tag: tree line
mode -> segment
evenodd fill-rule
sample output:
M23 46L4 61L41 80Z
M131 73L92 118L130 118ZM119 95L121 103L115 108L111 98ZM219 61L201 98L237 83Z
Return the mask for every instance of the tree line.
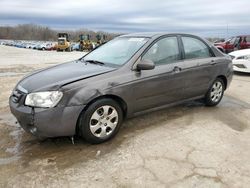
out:
M80 34L84 34L84 35L88 34L91 36L91 40L96 41L96 36L97 34L106 35L108 41L109 40L113 38L119 34L116 34L99 31L97 32L85 29L71 30L64 31L62 30L55 30L48 27L39 25L31 24L20 24L22 25L12 26L0 26L0 39L21 40L29 40L50 41L56 41L57 39L57 34L60 32L65 32L69 34L69 39L74 41L78 41L79 40L79 36Z

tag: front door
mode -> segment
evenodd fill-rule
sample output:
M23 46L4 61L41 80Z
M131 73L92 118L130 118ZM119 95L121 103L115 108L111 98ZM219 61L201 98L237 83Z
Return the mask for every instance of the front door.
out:
M146 53L142 55L142 59L149 59L153 61L156 65L153 70L143 70L139 72L135 71L134 74L134 80L132 84L133 91L134 105L134 113L146 110L151 108L156 107L175 102L184 98L183 93L184 88L185 84L185 73L184 75L179 66L180 66L182 62L180 56L180 52L177 37L172 36L162 38L153 44Z

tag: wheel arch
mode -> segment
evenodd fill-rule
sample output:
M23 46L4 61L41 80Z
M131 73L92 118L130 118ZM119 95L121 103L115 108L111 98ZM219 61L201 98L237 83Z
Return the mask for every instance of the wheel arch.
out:
M85 109L89 107L88 106L95 102L95 101L105 98L113 99L115 101L119 104L123 112L123 116L126 117L127 113L127 103L120 97L116 95L110 94L104 94L106 95L102 95L95 98L88 102L85 108Z
M220 78L223 82L225 87L225 91L227 88L227 83L228 85L226 76L222 75L220 75L216 78Z
M124 119L127 115L127 104L124 99L123 99L120 97L116 95L110 94L104 94L106 95L102 95L95 98L88 102L79 115L79 117L78 117L76 126L75 130L75 134L78 135L79 133L79 126L80 120L82 115L88 107L96 101L102 99L107 99L105 98L111 99L115 101L119 104L121 108L123 113L123 115Z

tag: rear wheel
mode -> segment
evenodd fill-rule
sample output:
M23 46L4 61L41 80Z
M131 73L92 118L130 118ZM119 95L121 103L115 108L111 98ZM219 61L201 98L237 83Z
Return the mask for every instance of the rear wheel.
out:
M80 118L79 125L81 135L89 142L95 144L101 143L106 141L110 139L116 135L119 130L121 124L123 119L123 115L122 110L118 103L116 101L106 98L108 99L101 99L96 101L89 106L83 113Z
M206 95L205 98L205 104L208 106L216 106L221 100L223 96L225 88L225 85L222 79L218 78L213 82L213 83Z

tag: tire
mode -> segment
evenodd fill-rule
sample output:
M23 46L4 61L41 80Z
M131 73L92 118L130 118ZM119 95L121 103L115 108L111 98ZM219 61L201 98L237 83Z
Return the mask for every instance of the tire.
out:
M224 81L222 79L218 78L216 78L216 79L211 86L208 91L205 97L205 104L208 106L215 106L220 103L221 99L223 98L225 87Z
M88 142L94 144L98 144L109 140L115 136L119 130L123 120L123 114L122 110L120 106L117 102L113 100L108 98L104 98L96 101L89 106L80 116L79 123L79 127L80 135Z
M42 51L45 51L45 48L43 46Z

